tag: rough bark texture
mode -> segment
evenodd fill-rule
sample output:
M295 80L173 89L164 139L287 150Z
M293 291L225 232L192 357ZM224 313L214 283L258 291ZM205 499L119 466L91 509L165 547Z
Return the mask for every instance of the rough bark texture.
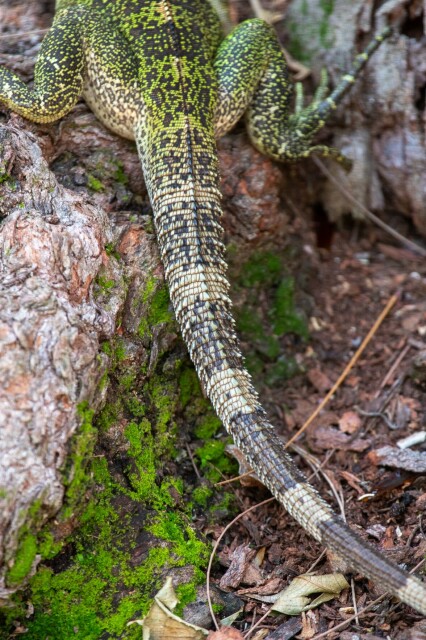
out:
M349 3L344 0L337 0L333 3L325 3L320 0L294 0L289 6L286 25L290 39L290 50L296 55L300 53L303 62L312 67L317 79L322 65L328 69L332 83L349 66L351 57L374 34L390 23L395 29L395 34L382 45L368 64L361 80L355 86L336 116L337 126L333 126L333 144L354 161L353 171L347 175L335 165L330 167L343 185L351 191L365 207L381 212L385 206L412 219L418 230L424 235L426 231L426 144L425 136L426 28L423 1L388 0L377 9L377 4L358 0ZM357 213L329 182L324 188L320 201L330 218L336 220L344 213Z
M89 203L88 199L60 186L50 171L33 136L20 128L2 126L0 132L2 156L8 178L2 185L1 214L6 215L0 238L1 281L0 290L0 425L2 436L0 443L0 484L2 491L0 518L0 558L2 589L8 568L12 565L22 528L31 527L38 528L61 508L64 491L64 467L71 440L81 422L78 406L86 402L95 412L104 404L106 389L98 386L108 363L108 356L100 352L100 342L111 338L126 298L124 280L126 265L109 256L104 247L114 244L123 227L113 226L104 210ZM134 229L132 233L139 237L126 239L131 252L138 254L140 286L144 287L143 276L159 263L151 244ZM67 472L67 485L72 481L73 469ZM109 290L106 282L123 283ZM7 596L8 589L0 595Z

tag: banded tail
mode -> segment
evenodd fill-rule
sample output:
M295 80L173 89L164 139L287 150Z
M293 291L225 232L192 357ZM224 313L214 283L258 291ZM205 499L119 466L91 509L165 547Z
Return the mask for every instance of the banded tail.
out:
M296 467L268 420L244 365L232 318L220 221L221 209L213 128L199 130L183 117L178 125L161 133L161 140L156 140L156 154L146 148L147 142L142 132L137 137L152 202L159 245L171 298L181 330L200 379L220 419L263 483L292 516L317 540L343 558L352 569L370 578L399 599L426 615L426 587L419 579L400 569L366 543L337 516Z

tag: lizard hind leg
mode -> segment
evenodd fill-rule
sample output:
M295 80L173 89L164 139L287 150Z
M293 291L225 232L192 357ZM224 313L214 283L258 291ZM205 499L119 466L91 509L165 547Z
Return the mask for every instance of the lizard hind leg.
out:
M12 110L32 121L42 123L52 122L59 119L71 110L81 94L83 83L84 58L82 45L81 22L84 18L85 9L81 7L73 7L58 16L50 30L44 38L35 68L34 87L31 91L16 74L0 66L0 102L4 103Z
M313 153L326 157L330 157L341 164L348 170L351 166L351 161L336 149L325 145L312 145L312 140L315 134L322 128L329 117L355 82L368 60L381 44L391 33L391 29L387 27L372 39L364 51L355 57L350 71L341 77L336 87L328 96L326 70L322 72L321 82L315 93L313 100L308 106L303 107L303 89L296 84L296 107L294 115L290 116L289 126L283 133L279 155L274 157L279 160L292 161L307 157ZM256 105L253 105L253 110L256 111Z
M388 28L373 39L364 51L356 57L351 70L341 78L334 91L327 97L325 75L311 105L304 107L302 90L297 90L295 114L290 114L290 104L293 92L293 85L289 78L287 64L273 30L261 20L253 19L242 23L223 41L219 48L214 62L219 88L215 119L216 138L223 135L245 114L247 129L253 144L263 153L277 160L289 162L306 158L312 153L332 158L349 169L350 163L338 150L324 145L313 145L312 140L350 88L372 54L390 33Z
M289 103L293 90L293 86L289 79L287 65L274 31L266 22L258 19L251 19L242 23L231 32L219 47L214 62L214 67L218 82L218 95L215 113L215 135L218 139L233 127L256 99L259 88L263 88L267 95L271 121L273 121L273 127L277 129L289 119Z

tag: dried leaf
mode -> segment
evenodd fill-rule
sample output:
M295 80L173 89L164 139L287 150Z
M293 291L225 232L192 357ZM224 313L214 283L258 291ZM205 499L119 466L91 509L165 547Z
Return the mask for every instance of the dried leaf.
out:
M302 624L303 624L301 632L298 637L302 640L309 640L317 634L318 628L317 621L312 613L308 612L307 614L302 614Z
M324 450L334 448L341 450L348 450L361 452L368 448L370 444L368 440L361 438L355 438L342 432L330 427L318 427L313 434L314 441L317 447Z
M128 625L135 623L141 625L143 629L142 636L143 640L204 640L209 633L208 631L202 628L186 622L172 613L178 602L175 592L172 585L172 579L168 577L164 585L154 598L154 601L147 616L142 620L134 620L129 622Z
M340 430L346 433L352 434L358 430L361 426L361 421L360 417L356 412L352 411L346 411L342 416L338 423Z
M317 368L313 368L307 372L307 376L310 382L318 392L323 393L327 391L331 388L332 384L329 378L324 372Z
M339 573L317 575L308 573L295 578L287 588L282 591L272 608L275 611L289 615L298 615L303 611L307 611L339 595L342 590L349 587L349 585L343 575ZM311 601L308 596L320 592L320 595Z
M229 627L225 627L215 632L210 632L206 640L244 640L244 636L237 630Z
M384 536L386 531L386 527L380 524L374 524L367 528L366 531L369 535L375 538L380 541L383 537Z
M263 595L267 595L276 594L279 590L283 582L281 578L277 577L272 577L264 583L258 587L254 588L252 586L245 589L240 589L236 592L238 596L239 595L252 594Z
M250 466L238 447L232 444L228 444L225 449L226 453L230 455L237 460L239 467L239 475L243 476L239 481L242 486L253 487L259 487L263 486L263 485L254 472L248 473L252 470Z
M262 576L259 569L256 565L256 551L252 549L247 545L239 545L233 552L231 556L231 563L228 569L221 579L219 584L221 589L237 588L243 582L246 584L257 584L262 581Z
M353 474L347 471L341 470L339 474L352 488L356 490L359 495L363 495L365 493L365 489L361 487L359 483L360 479L356 476Z
M238 618L241 614L243 612L244 608L242 607L237 611L230 615L225 618L221 619L220 622L221 626L231 626Z

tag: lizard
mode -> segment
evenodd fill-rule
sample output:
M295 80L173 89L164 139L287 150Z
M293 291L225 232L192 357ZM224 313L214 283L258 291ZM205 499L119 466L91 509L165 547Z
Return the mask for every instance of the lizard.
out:
M346 525L308 482L284 448L261 405L243 361L232 315L220 220L222 214L216 139L228 132L243 115L249 136L255 148L277 161L291 162L303 159L314 153L345 163L345 158L334 148L311 142L387 34L376 36L328 96L321 86L308 107L298 104L295 114L289 114L293 88L283 53L273 29L260 19L245 20L223 39L219 20L209 0L57 0L53 24L43 41L35 69L34 89L29 89L16 74L0 67L0 102L30 120L45 124L59 119L71 110L81 95L105 126L123 137L135 140L151 204L160 253L175 315L200 380L220 419L262 482L308 533L346 562L351 569L380 584L386 591L426 615L426 584L389 561Z

